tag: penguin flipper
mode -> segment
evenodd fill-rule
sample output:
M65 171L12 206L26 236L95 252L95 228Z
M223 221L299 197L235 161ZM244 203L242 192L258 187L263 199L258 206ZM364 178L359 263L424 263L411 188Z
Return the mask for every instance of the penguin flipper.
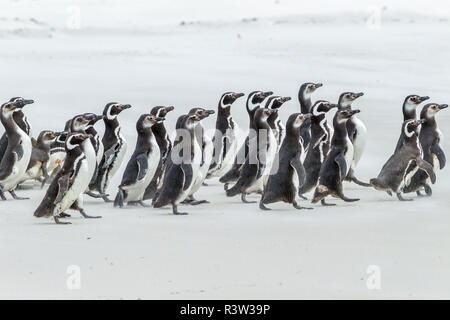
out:
M338 154L335 159L336 164L339 166L340 174L341 181L343 181L345 179L347 171L347 165L345 159L344 153L342 152Z
M299 187L303 186L306 180L306 172L304 167L302 163L301 162L300 157L295 157L290 161L290 165L294 168L298 177L299 183Z
M193 174L192 167L193 166L184 164L180 166L182 171L183 171L184 180L183 187L183 191L187 190L187 188L191 185L193 178Z
M111 164L113 161L119 145L120 144L116 143L110 148L104 152L104 159L103 168L108 168Z
M146 176L148 169L148 160L145 154L141 154L136 157L136 161L138 166L138 180L142 180Z
M434 172L433 168L431 164L419 157L416 158L416 163L418 167L426 172L430 178L431 182L434 184L436 180L436 176Z
M22 144L18 144L15 149L14 151L17 155L17 161L22 159L22 158L24 154L24 152Z
M58 193L54 201L54 203L55 205L61 201L64 197L69 188L70 176L69 172L68 174L62 175L58 180Z
M443 151L437 143L434 143L431 147L430 149L431 153L435 155L439 162L441 171L445 166L446 164L446 157Z

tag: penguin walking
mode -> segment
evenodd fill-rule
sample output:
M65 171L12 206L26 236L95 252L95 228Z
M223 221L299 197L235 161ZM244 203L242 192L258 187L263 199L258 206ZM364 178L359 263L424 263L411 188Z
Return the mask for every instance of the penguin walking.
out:
M212 161L214 148L213 144L212 139L205 134L204 126L203 128L202 124L202 120L216 112L213 110L207 110L203 108L194 108L189 111L188 115L196 115L202 118L196 125L194 130L197 142L200 146L202 154L201 161L197 176L194 177L195 181L191 189L187 198L183 203L188 203L192 205L197 205L205 203L210 203L206 200L196 200L194 195L199 189L203 183L206 178L210 165Z
M327 156L330 148L331 132L327 122L326 115L330 110L337 107L337 105L323 100L318 100L311 109L311 116L309 120L310 126L311 137L308 149L303 164L306 172L305 183L300 185L299 194L302 199L308 199L302 195L316 187L319 177L319 175L322 164ZM300 134L302 132L300 126Z
M207 178L221 177L233 167L233 161L237 153L238 141L237 137L238 133L238 128L231 115L231 107L236 100L244 96L244 93L227 92L222 95L218 105L218 108L216 124L216 133L212 140L214 148L213 159L208 172Z
M448 104L441 104L431 103L424 106L421 112L421 118L424 122L421 127L419 136L419 140L423 153L423 159L433 165L433 171L436 173L438 169L444 169L446 162L446 156L440 145L441 141L443 140L443 136L438 127L435 116L438 112L448 107ZM429 178L427 173L422 170L418 170L411 179L410 183L406 185L403 191L405 193L416 192L418 196L423 196L420 191L421 188L424 188L427 197L432 195L432 190L428 182Z
M19 127L23 131L28 135L30 136L31 128L31 126L27 118L23 112L22 110L17 110L17 111L13 113L13 117L14 121ZM0 139L0 161L2 160L7 148L8 141L8 137L5 131ZM8 101L12 103L17 102L26 100L25 99L21 97L14 97Z
M267 122L273 131L279 147L280 147L286 133L285 127L278 115L278 112L274 112L268 118ZM282 105L288 101L292 99L290 97L270 96L267 100L265 107L266 108L273 110L281 108Z
M127 104L121 104L114 102L106 104L103 114L104 118L105 130L102 141L104 148L104 153L98 169L98 173L95 182L90 182L89 189L90 194L98 192L105 202L112 202L106 193L110 182L122 163L125 153L126 153L127 143L121 132L121 127L117 118L120 113L124 110L131 108L131 106Z
M348 136L346 122L355 114L360 112L360 110L355 110L343 109L336 112L333 121L334 132L331 144L331 148L320 169L318 185L315 190L312 203L316 203L320 200L322 205L326 206L333 205L325 202L325 197L329 195L336 197L338 197L347 202L352 202L360 200L348 198L344 195L342 183L349 171L353 160L354 154L353 145Z
M48 170L47 169L49 164L50 156L50 149L51 143L57 138L57 133L49 130L43 130L39 135L36 142L36 146L33 146L30 161L28 165L26 173L22 179L21 183L28 180L41 180L41 188L43 187L49 178Z
M246 201L247 194L256 193L263 195L264 188L271 173L275 158L278 149L278 145L274 134L267 121L271 114L278 111L264 108L260 108L255 112L254 119L254 127L256 131L255 137L250 138L248 143L249 147L248 155L245 162L241 168L239 177L235 185L226 191L226 196L231 197L240 193L242 202L247 203L254 203L254 201Z
M18 126L14 119L14 113L19 111L26 105L34 103L33 100L18 99L13 102L4 103L1 107L0 112L0 118L1 122L5 128L8 143L3 157L0 163L0 198L3 200L7 200L3 192L9 192L14 199L19 200L28 199L19 197L15 193L15 189L22 179L27 169L31 157L32 149L32 144L30 136Z
M82 207L82 195L86 189L90 181L89 166L87 158L84 152L84 147L90 145L90 136L84 133L70 133L66 140L66 159L62 168L51 183L42 201L34 213L34 217L48 217L52 216L57 224L70 224L70 222L62 222L58 218L69 215L62 215L68 208L78 210L84 218L100 218L100 216L88 216Z
M400 201L410 201L414 199L406 199L402 197L403 189L410 184L412 178L420 168L424 170L434 185L436 177L431 164L422 159L422 150L418 136L419 126L426 121L422 119L420 120L408 120L403 123L402 128L402 145L388 160L383 167L377 178L370 179L370 183L375 189L385 191L390 195L395 192Z
M152 132L155 138L160 150L160 160L156 171L151 182L147 187L144 194L143 200L148 200L154 198L158 188L162 182L162 178L164 174L164 170L167 158L170 154L172 147L172 143L166 129L163 121L158 122L152 126ZM165 118L168 113L174 110L174 106L165 107L161 106L157 106L151 109L150 114L158 117Z
M268 92L257 91L249 93L247 100L246 106L247 112L249 116L249 134L246 138L243 144L235 157L233 165L230 170L225 173L220 179L219 181L224 184L224 189L227 190L229 183L235 182L239 177L240 170L248 154L248 146L249 140L251 135L254 135L255 130L254 123L254 116L256 112L260 107L263 101L268 97L274 93L270 91Z
M188 213L178 212L178 205L187 198L194 184L200 168L200 164L202 156L202 151L195 135L195 128L199 121L207 116L191 115L180 116L177 122L178 124L177 134L182 136L176 140L172 149L170 157L167 162L167 167L164 176L163 184L153 202L154 207L159 208L171 203L174 215L185 215Z
M371 185L363 182L356 178L354 171L362 156L365 147L367 136L367 129L365 125L357 116L358 115L353 115L347 122L347 131L349 138L353 145L354 153L352 164L350 168L347 176L345 181L353 182L361 186L370 187ZM345 92L340 95L338 103L338 110L342 110L346 109L351 110L352 108L352 104L355 100L364 95L362 92L358 93L349 92Z
M312 83L308 82L301 85L298 94L298 98L300 106L301 113L306 114L311 113L311 109L313 105L311 100L311 96L318 88L322 87L322 83ZM310 143L311 138L310 127L311 123L309 118L305 120L300 128L300 136L304 142L302 144L306 152L307 151Z
M264 192L259 205L262 210L271 210L264 205L267 204L281 201L293 204L294 208L299 209L312 209L299 206L297 201L299 188L305 181L306 174L305 169L301 161L301 153L303 152L302 139L300 139L300 129L302 125L307 119L311 117L311 114L293 113L288 119L286 125L286 136L282 143L279 153L279 168L276 173L272 174L268 179L266 186L264 188Z
M417 118L416 111L418 106L423 102L429 99L429 97L427 96L410 95L405 98L402 108L403 116L403 123L408 120L416 120ZM395 151L398 151L402 146L404 142L402 136L403 138L403 131L402 131L399 138L396 146Z
M143 199L146 188L150 183L158 167L160 160L160 149L151 128L156 124L163 122L165 118L156 116L151 114L143 114L137 122L136 127L138 135L136 146L134 151L127 165L116 197L114 203L114 207L123 207L125 203L136 203L146 207L143 201Z

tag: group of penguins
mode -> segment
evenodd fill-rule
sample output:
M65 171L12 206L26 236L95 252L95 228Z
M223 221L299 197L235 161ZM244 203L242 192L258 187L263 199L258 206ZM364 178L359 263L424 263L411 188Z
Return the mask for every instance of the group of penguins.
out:
M240 132L231 115L231 107L244 93L227 92L222 95L218 105L215 133L212 138L206 134L201 121L217 112L201 108L194 108L176 120L176 138L172 142L163 122L174 107L157 106L139 117L136 125L137 135L136 147L127 164L114 201L110 200L107 191L111 180L123 162L127 147L118 118L120 113L132 106L115 102L107 103L101 115L90 113L78 114L67 122L62 132L43 130L36 139L30 137L30 125L23 112L24 107L35 102L16 96L1 106L0 117L5 130L0 142L0 198L6 201L5 192L9 192L14 199L23 199L15 193L16 188L27 180L36 180L49 185L44 197L34 213L35 217L53 217L57 224L69 224L59 219L71 216L64 212L69 209L77 210L84 218L101 218L88 215L83 208L83 195L88 195L123 208L124 204L149 206L142 201L151 199L154 208L171 205L175 215L188 214L178 211L178 204L198 205L209 201L195 199L194 195L207 179L218 177L228 197L240 195L243 203L256 202L245 199L248 194L261 194L259 206L262 210L271 210L265 205L276 202L291 203L295 209L313 209L298 205L301 199L307 200L304 194L314 190L312 204L320 201L323 206L335 205L325 202L325 197L331 196L350 202L360 200L346 197L343 191L343 180L388 192L391 196L395 193L399 200L406 201L402 193L416 192L418 196L432 196L431 183L435 183L437 170L445 167L445 155L440 146L442 136L435 118L436 113L447 108L446 104L428 103L422 109L418 120L417 107L430 97L414 95L406 96L403 105L403 124L395 152L388 160L377 177L365 183L356 178L355 170L365 148L367 128L357 115L361 111L351 105L364 93L343 92L336 104L323 100L312 101L312 94L323 85L319 83L305 83L300 86L298 97L301 112L291 114L284 125L277 112L291 97L274 96L272 92L254 91L247 95L246 107L249 118L249 132L244 142L239 138ZM94 126L101 120L105 123L105 131L102 139ZM327 113L335 109L332 127L327 123Z

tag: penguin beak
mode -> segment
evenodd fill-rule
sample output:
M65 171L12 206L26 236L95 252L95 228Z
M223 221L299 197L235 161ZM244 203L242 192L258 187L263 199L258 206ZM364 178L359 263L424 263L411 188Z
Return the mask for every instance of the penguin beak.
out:
M234 98L235 100L239 98L244 96L246 94L242 93L236 93L235 95L234 93Z
M338 104L334 104L330 103L329 106L330 110L334 108L338 108Z
M420 98L421 103L422 102L427 100L431 98L428 96L423 96L421 97Z
M364 95L364 94L365 93L362 92L354 94L355 99L360 97Z
M157 123L160 123L166 120L165 119L164 117L157 117L156 119Z
M265 92L264 91L263 96L267 97L273 94L273 92L271 91L267 91L269 92Z
M25 105L29 104L33 104L34 102L34 100L29 99L31 100L24 100L23 103Z
M358 109L354 109L356 110L351 110L350 113L352 115L359 113L361 111Z
M17 101L13 103L14 107L19 108L23 108L25 105L34 103L34 100L20 100L18 101Z
M291 100L291 97L284 97L283 100L283 102L286 102Z
M449 106L446 104L442 104L438 106L440 110L447 108Z
M126 109L132 108L131 107L131 105L130 104L126 104L124 105L120 105L119 109L122 111Z
M174 107L172 106L167 107L165 108L166 112L169 112L174 110Z
M213 110L206 110L206 112L208 115L213 114L216 112Z

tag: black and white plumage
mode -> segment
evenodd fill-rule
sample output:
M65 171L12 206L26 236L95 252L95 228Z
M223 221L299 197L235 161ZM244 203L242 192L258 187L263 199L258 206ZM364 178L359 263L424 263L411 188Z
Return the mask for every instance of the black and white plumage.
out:
M228 187L228 184L236 181L239 177L239 173L242 166L243 165L248 154L248 146L250 135L254 135L255 128L254 121L254 116L256 112L260 107L264 100L268 97L274 93L270 91L268 92L254 91L249 94L247 99L246 106L247 112L249 116L249 133L246 138L236 155L231 169L224 174L219 181L225 184L225 191Z
M120 113L124 110L131 108L131 106L127 104L121 104L114 102L107 104L104 109L103 118L105 125L105 132L102 141L104 148L104 153L98 169L96 180L89 185L89 190L91 194L96 192L107 202L112 202L108 197L106 193L111 180L121 165L127 148L127 143L125 138L121 132L121 127L117 118Z
M408 120L416 120L417 118L417 107L423 102L429 99L429 97L427 96L410 95L405 98L402 107L403 119L403 123ZM396 146L395 151L399 150L403 144L403 131L402 131L399 138Z
M333 122L334 131L330 150L323 163L320 170L318 184L314 192L312 203L316 203L321 200L322 205L334 205L325 203L325 198L329 195L340 198L345 201L348 202L358 201L360 199L354 199L348 198L344 195L342 182L344 181L352 164L354 154L353 145L350 140L347 131L346 122L355 114L361 112L358 110L341 109L337 111L334 117Z
M244 93L227 92L221 96L218 106L216 125L216 132L212 140L214 148L213 159L209 169L207 178L220 177L230 170L233 165L233 161L238 150L238 141L237 137L238 133L238 127L231 115L231 107L238 98L244 96Z
M201 148L197 141L195 134L195 128L199 121L206 117L197 115L186 115L178 117L177 126L177 138L174 143L170 156L167 162L162 186L154 199L153 204L156 209L171 204L173 210L173 214L178 215L183 215L188 213L178 212L178 205L187 198L195 182L201 164L202 152Z
M310 118L311 114L304 115L300 113L294 113L288 118L286 125L286 136L283 141L279 153L279 161L278 170L269 177L267 183L264 188L264 192L260 202L260 208L264 210L271 210L264 205L280 201L292 204L297 209L305 209L298 205L298 192L299 188L305 181L306 172L301 161L301 153L303 152L302 139L300 139L300 128L306 119Z
M310 126L311 137L310 144L303 162L306 172L305 183L300 186L299 193L303 199L304 198L303 194L312 190L317 184L319 177L320 169L330 149L331 131L327 123L326 114L332 109L337 107L337 105L324 100L318 100L311 109Z
M267 121L271 114L278 111L264 108L258 108L254 116L254 126L255 134L250 136L248 144L249 150L246 160L239 172L239 177L235 185L226 191L226 196L231 197L241 193L241 202L250 203L246 199L246 195L254 193L262 194L270 174L273 169L276 171L279 168L272 168L278 148L278 144L274 134Z
M91 136L90 140L93 146L96 156L96 164L95 169L93 175L91 179L91 183L95 182L98 172L98 167L102 159L104 152L104 148L99 134L94 125L99 121L103 119L103 115L97 115L93 113L85 113L84 116L88 117L90 120L88 124L85 129L85 132Z
M322 87L322 83L312 83L308 82L301 85L298 93L298 97L300 108L301 113L306 114L311 113L311 109L313 105L311 98L311 96L318 88ZM306 119L300 128L300 136L303 141L302 145L303 145L305 151L307 151L309 146L311 137L310 128L310 123L309 119Z
M268 118L267 122L273 131L279 147L280 147L286 133L285 127L278 115L278 112L274 112ZM267 99L267 101L264 107L273 110L278 110L288 101L292 99L289 97L272 96Z
M442 104L430 103L423 107L420 117L424 122L421 127L419 136L419 140L423 153L423 159L432 165L435 173L440 169L442 170L446 164L446 157L444 152L441 147L443 136L437 124L435 117L438 112L448 107L448 104ZM419 189L424 188L426 195L431 197L432 193L431 186L428 184L430 179L427 173L422 170L418 170L411 179L410 183L403 189L403 193L416 192L420 196L422 195Z
M371 184L376 190L386 191L389 195L396 194L399 200L403 201L412 199L404 199L401 194L406 186L410 184L412 178L420 168L425 171L434 185L436 176L433 170L433 166L422 158L423 152L418 138L419 132L419 126L426 120L408 120L403 123L402 128L402 136L403 144L388 160L383 167L377 178L370 179Z
M7 147L0 163L0 198L3 200L7 200L3 192L9 192L14 198L19 200L24 199L16 195L14 190L21 181L27 169L31 157L32 149L32 144L30 136L18 126L14 119L14 113L20 111L25 105L34 103L33 100L18 99L13 102L4 103L1 107L0 112L0 119L5 129L7 137Z
M79 211L84 218L101 218L98 216L95 217L87 215L82 207L82 195L86 189L90 181L89 166L84 147L91 144L89 135L82 133L70 133L66 140L66 159L62 168L57 174L51 183L42 201L34 213L34 217L54 217L56 224L68 224L71 222L61 222L58 218L69 208Z
M167 158L169 157L172 147L172 143L165 127L164 122L160 122L152 125L152 132L155 138L160 150L160 160L156 171L152 180L146 189L143 198L144 200L153 199L161 183ZM166 107L162 106L157 106L151 109L150 115L151 114L155 116L164 118L170 112L174 110L173 106Z
M156 116L151 114L143 114L137 122L136 127L138 135L135 149L126 167L114 204L115 207L123 207L125 203L137 203L144 206L143 199L146 188L152 180L160 162L160 149L152 130L152 126L165 120L165 118Z
M65 131L58 133L55 139L50 146L50 158L48 162L48 166L47 170L49 175L53 178L62 167L65 159L66 154L65 147L65 142L67 137L68 131Z

